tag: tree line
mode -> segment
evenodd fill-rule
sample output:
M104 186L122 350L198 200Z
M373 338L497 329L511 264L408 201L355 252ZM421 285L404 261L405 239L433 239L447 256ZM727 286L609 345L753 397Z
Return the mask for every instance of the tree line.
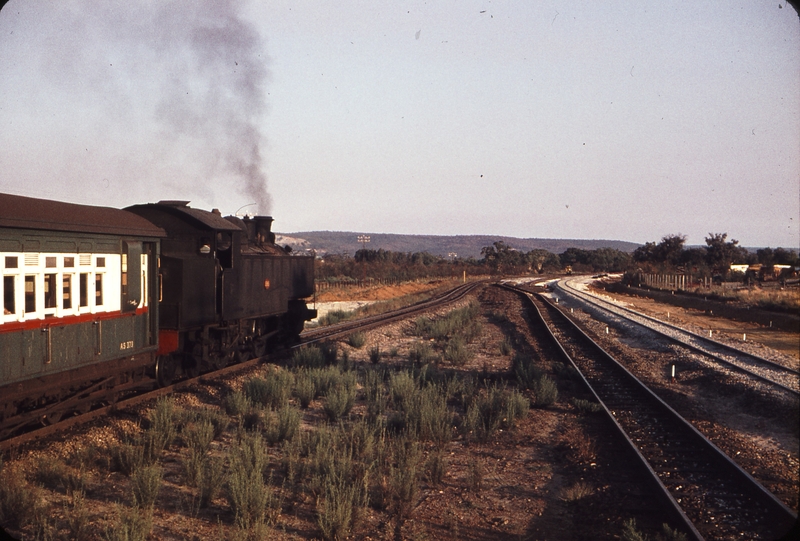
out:
M425 252L406 253L380 249L360 249L352 257L347 254L328 254L316 264L316 280L355 280L367 278L404 281L422 278L454 277L495 274L558 273L570 268L576 272L620 272L626 269L631 260L631 254L610 248L588 250L570 248L561 254L555 254L543 249L536 249L526 252L513 248L501 240L481 249L481 258L447 258Z
M482 248L480 258L447 258L425 252L399 252L381 249L359 249L353 257L348 254L328 254L316 264L316 279L329 281L356 280L367 278L402 281L424 278L460 277L464 275L508 275L574 272L579 273L624 272L687 273L697 277L729 277L731 264L800 265L797 252L781 248L763 248L753 252L741 247L736 239L728 239L727 233L709 233L704 246L686 248L686 236L679 234L666 235L658 242L648 242L631 253L607 247L590 250L570 248L559 254L542 249L534 249L526 252L514 248L501 240Z
M765 266L780 265L796 266L800 263L797 252L781 248L763 248L752 252L738 245L738 240L728 238L727 233L710 233L705 239L706 246L685 248L686 236L678 234L665 235L659 243L649 242L635 250L632 255L636 267L647 272L667 272L684 271L699 276L718 276L725 277L730 275L730 265L735 264L761 264Z

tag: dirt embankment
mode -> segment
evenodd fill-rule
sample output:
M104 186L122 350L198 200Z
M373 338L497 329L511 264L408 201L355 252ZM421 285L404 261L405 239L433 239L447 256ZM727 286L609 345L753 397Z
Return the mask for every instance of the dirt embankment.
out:
M378 285L371 287L348 287L344 288L327 290L317 294L315 298L316 302L352 301L361 300L374 301L387 300L395 298L424 292L439 288L448 282L441 280L434 281L408 282L388 286ZM456 285L455 280L452 285Z

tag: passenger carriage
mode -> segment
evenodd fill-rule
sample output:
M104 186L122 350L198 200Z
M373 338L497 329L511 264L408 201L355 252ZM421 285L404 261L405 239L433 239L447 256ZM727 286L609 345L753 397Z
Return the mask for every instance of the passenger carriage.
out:
M0 419L23 412L22 421L35 414L51 421L68 408L84 409L109 387L116 386L116 392L136 386L154 360L158 342L158 293L157 270L159 243L165 232L142 217L123 210L66 203L0 193L0 296L3 300L3 312L0 318ZM65 402L58 408L47 407L59 400Z

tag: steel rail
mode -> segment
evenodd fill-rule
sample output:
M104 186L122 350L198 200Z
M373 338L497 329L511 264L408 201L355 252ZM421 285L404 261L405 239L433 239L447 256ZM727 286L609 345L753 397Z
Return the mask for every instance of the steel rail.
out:
M728 535L725 529L734 530L739 538L768 539L787 532L797 520L797 515L661 399L595 342L566 314L542 296L509 286L503 286L523 295L532 305L548 332L570 364L580 373L583 381L640 459L648 473L649 480L657 487L679 527L695 539L716 538ZM571 333L570 349L578 348L579 360L570 355L542 314L537 302L542 304L550 316L560 319L559 332Z
M403 319L418 313L430 310L443 305L458 301L463 298L481 284L485 284L487 280L481 280L460 285L446 292L440 296L386 313L327 326L310 329L301 334L302 344L309 344L351 333L357 330L367 330Z
M752 360L777 376L791 377L797 379L796 385L800 386L800 372L793 369L751 353L743 351L733 346L711 339L648 315L604 300L576 289L565 280L563 287L559 281L560 290L567 295L589 304L599 309L636 324L680 345L710 358L730 368L776 387L796 397L800 397L800 390L753 371L752 369L727 359L712 351L670 334L666 331L643 323L634 318L641 318L661 326L665 327L675 333L687 335L693 339L731 353L735 357L742 357Z

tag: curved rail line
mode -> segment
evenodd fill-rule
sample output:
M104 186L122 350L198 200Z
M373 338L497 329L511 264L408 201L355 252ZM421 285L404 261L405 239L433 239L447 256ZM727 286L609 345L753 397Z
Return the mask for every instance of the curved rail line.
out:
M134 388L114 389L117 394L124 392L138 393L117 400L112 403L75 416L66 418L57 423L32 430L0 441L0 451L17 447L28 442L34 441L107 415L112 412L129 408L167 394L188 389L197 384L205 384L218 378L242 371L268 360L276 360L288 350L283 350L269 355L252 359L175 383L166 387L151 389L155 382L148 380L140 381ZM458 286L432 299L382 314L329 326L309 330L302 333L300 343L289 349L293 349L318 342L342 337L357 331L370 329L398 321L462 299L484 281L477 281Z
M711 358L725 366L785 391L795 397L800 397L800 372L775 362L701 335L653 317L602 299L579 290L570 284L570 280L560 280L558 284L559 291L608 313L639 325L691 350Z
M574 321L543 297L512 286L504 285L527 298L568 362L579 371L584 382L647 470L649 481L656 487L678 528L695 540L710 539L775 539L786 533L796 523L797 515L684 419L583 332Z

